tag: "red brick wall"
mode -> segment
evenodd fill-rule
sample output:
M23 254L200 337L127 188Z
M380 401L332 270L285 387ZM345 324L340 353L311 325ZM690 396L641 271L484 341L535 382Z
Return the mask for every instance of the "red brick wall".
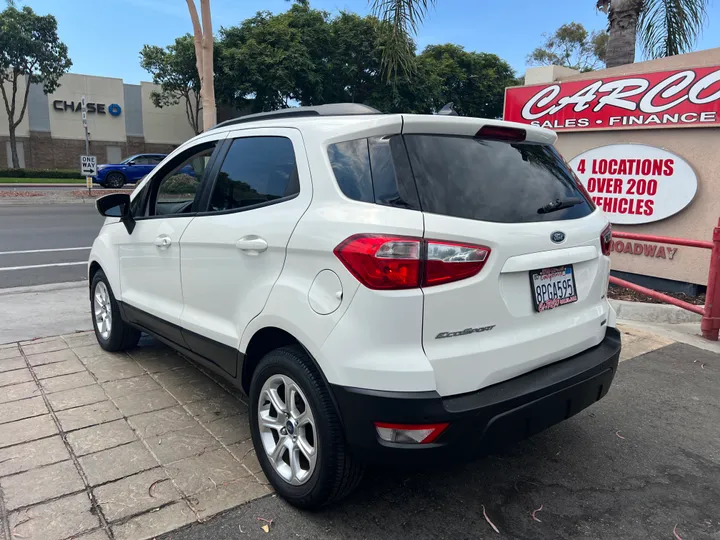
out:
M34 169L79 169L80 156L85 153L85 141L73 139L52 139L49 133L41 132L31 132L30 138L18 138L24 145L26 167ZM90 154L97 156L98 163L104 163L107 159L107 146L120 146L124 157L144 152L155 153L169 153L178 145L146 143L142 137L128 137L127 142L90 141ZM7 160L5 144L9 137L0 137L0 168L7 167Z

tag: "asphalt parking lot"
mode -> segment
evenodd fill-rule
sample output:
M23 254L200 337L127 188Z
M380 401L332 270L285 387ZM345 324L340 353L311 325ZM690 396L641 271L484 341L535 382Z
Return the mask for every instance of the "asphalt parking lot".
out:
M501 453L468 464L421 472L375 471L367 477L362 489L341 505L316 513L299 512L271 495L230 511L203 524L197 523L162 537L167 540L254 539L476 539L480 538L563 539L720 539L720 364L718 355L686 345L676 343L621 363L614 385L606 398L568 421ZM483 508L500 533L495 533L483 515ZM268 533L261 529L272 519Z

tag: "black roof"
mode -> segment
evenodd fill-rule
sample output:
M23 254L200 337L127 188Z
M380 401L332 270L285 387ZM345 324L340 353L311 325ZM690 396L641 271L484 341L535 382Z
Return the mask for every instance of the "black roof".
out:
M251 114L228 120L216 125L213 129L233 125L258 121L292 117L336 116L373 115L382 113L372 107L363 104L355 103L337 103L314 106L310 106L282 109L274 111Z

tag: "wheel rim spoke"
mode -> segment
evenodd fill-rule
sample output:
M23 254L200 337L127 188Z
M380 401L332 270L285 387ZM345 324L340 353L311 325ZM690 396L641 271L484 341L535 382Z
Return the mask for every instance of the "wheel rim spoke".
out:
M277 467L280 463L283 455L287 446L287 437L282 435L279 439L275 448L270 455L270 458Z
M301 467L299 456L300 452L298 448L294 448L290 450L290 464L292 475L294 480L301 480L306 472Z
M304 436L300 436L297 440L297 446L300 451L304 454L308 461L312 461L315 456L315 450L309 443Z
M272 388L267 391L267 396L271 403L278 413L286 413L286 405L283 401L278 392L276 388Z

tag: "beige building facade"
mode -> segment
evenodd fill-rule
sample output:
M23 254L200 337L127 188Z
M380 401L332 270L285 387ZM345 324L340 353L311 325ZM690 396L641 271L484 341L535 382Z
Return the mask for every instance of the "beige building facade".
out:
M612 145L645 145L676 155L690 165L697 179L697 191L688 205L669 217L648 223L614 224L612 230L653 235L710 241L720 215L720 77L720 48L703 51L582 74L554 66L528 69L525 86L506 90L505 119L542 125L549 121L558 132L557 148L568 162L588 151ZM710 252L703 249L615 239L611 256L613 270L683 283L706 285ZM572 95L561 115L555 114L563 96ZM651 99L641 102L641 98L652 92ZM692 182L690 178L679 178L678 182ZM625 116L633 116L637 119L629 122ZM578 95L577 87L586 93ZM639 105L633 111L632 101ZM542 117L544 110L552 113ZM655 107L641 107L650 103Z
M184 103L169 107L158 108L153 105L150 96L152 91L158 89L153 84L144 82L138 85L125 84L122 79L76 74L66 74L61 78L59 87L53 94L45 95L40 85L31 84L26 115L16 131L21 167L37 169L79 169L80 155L85 154L85 134L80 106L84 95L87 102L87 116L91 155L95 155L99 163L115 163L130 155L146 152L167 153L195 134L188 121ZM0 106L0 168L11 166L8 124L5 108ZM23 79L17 94L24 92L26 83Z

